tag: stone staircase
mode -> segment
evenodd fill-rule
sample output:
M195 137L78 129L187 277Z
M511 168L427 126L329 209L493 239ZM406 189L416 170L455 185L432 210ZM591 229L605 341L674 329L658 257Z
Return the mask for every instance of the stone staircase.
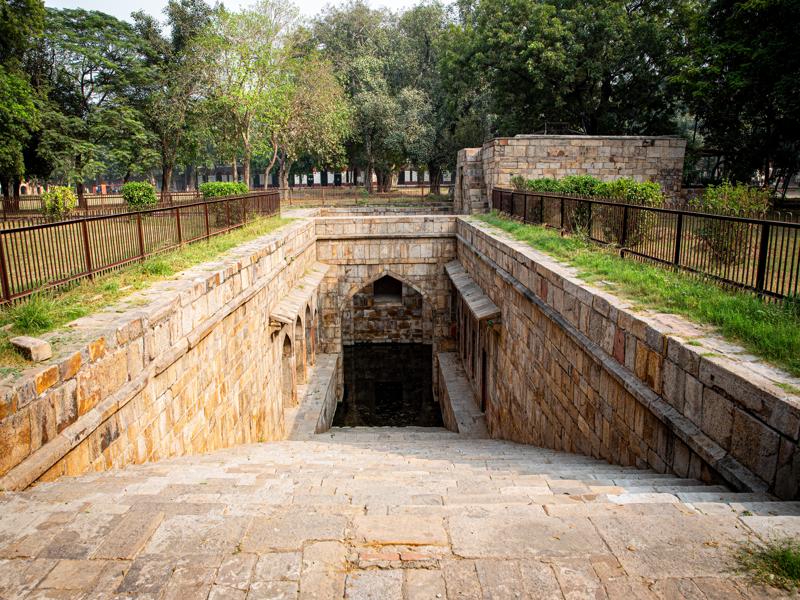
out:
M465 438L442 429L336 428L307 440L263 443L58 481L0 497L0 598L142 599L193 598L408 598L756 598L780 596L776 590L755 586L737 572L733 558L741 543L800 533L800 502L778 502L760 494L743 494L655 472L615 466L590 458L496 440Z

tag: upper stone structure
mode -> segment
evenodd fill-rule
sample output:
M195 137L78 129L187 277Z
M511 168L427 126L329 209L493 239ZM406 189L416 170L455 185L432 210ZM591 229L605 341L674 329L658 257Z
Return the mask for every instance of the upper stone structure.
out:
M454 210L458 213L467 214L486 210L493 187L509 187L512 176L519 175L528 178L554 177L559 178L571 175L590 174L603 180L630 177L639 181L653 181L659 183L668 196L677 195L680 190L686 141L678 137L554 135L519 135L512 138L496 138L484 144L482 148L465 148L458 153L454 197Z

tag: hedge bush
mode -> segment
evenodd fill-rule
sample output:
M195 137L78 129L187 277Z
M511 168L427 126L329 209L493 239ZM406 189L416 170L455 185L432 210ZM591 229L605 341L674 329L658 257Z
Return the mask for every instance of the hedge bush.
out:
M215 198L227 196L246 194L249 190L247 184L240 182L207 182L200 185L199 189L204 198Z
M547 192L606 199L642 206L661 206L665 200L659 184L652 182L638 182L630 178L622 178L605 183L592 175L571 175L560 179L549 178L527 179L520 176L512 177L511 182L515 189L524 191ZM622 242L622 226L621 209L615 206L593 205L589 203L577 201L570 215L571 229L588 233L589 226L593 228L600 226L605 240L614 243ZM629 212L625 242L627 246L634 246L642 241L654 225L655 217L651 214L635 210Z
M149 182L128 182L123 185L121 189L122 195L128 207L134 210L141 210L153 207L157 204L158 200L155 189Z
M41 196L43 203L43 211L46 216L53 219L58 219L67 216L77 205L78 200L76 195L71 188L63 186L53 186Z
M696 234L710 253L715 262L723 265L738 264L754 253L758 242L760 229L754 225L713 219L700 219L700 226L695 228ZM728 214L758 218L765 217L770 207L771 197L769 191L744 184L733 184L725 180L721 185L707 187L702 195L690 201L690 206L704 212Z

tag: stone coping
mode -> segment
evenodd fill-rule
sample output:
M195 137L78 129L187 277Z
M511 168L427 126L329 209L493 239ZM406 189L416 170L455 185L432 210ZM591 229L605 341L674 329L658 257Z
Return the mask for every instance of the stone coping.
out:
M781 388L778 383L800 386L800 381L778 368L764 363L714 333L712 328L698 325L679 317L635 308L634 303L622 299L595 285L587 284L577 276L577 270L565 265L498 229L473 218L461 218L459 241L475 249L471 239L476 236L489 243L492 256L482 256L505 278L586 349L648 409L734 486L755 491L773 490L782 497L794 497L798 492L800 417L800 397ZM635 355L618 355L615 335L608 336L606 327L590 327L589 318L578 323L562 315L567 293L603 317L597 320L636 338L636 346L657 355L660 367L652 378L648 368L640 371ZM732 404L728 441L720 442L714 430L720 424L696 414L697 407L690 403L689 382L700 391L692 395ZM733 422L739 416L748 419L738 437Z
M452 282L465 302L468 308L478 321L498 318L502 312L497 306L483 291L466 271L459 261L455 260L445 265L445 269Z
M317 262L311 268L309 273L299 281L286 296L272 311L270 317L275 320L286 324L293 325L305 306L310 301L313 294L317 289L331 266Z

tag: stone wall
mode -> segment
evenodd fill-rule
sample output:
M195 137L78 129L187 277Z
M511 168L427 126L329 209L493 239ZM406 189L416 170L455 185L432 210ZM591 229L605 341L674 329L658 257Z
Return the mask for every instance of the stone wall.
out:
M422 295L408 284L401 283L402 290L400 297L395 301L377 300L373 291L374 281L363 288L353 296L351 303L345 312L342 339L344 345L356 343L432 343L432 328L424 324L432 322L432 307L423 301Z
M270 326L269 312L305 273L316 257L313 224L307 221L240 247L223 262L205 264L186 272L180 280L162 282L130 297L123 306L75 322L68 333L56 334L70 341L61 345L54 359L2 387L0 398L0 489L20 489L35 481L216 449L242 443L279 439L283 436L282 349L285 340L306 339L289 325L276 330ZM306 348L292 348L292 371L304 360ZM299 327L311 327L302 315Z
M390 275L422 295L423 309L429 311L430 319L422 319L422 342L432 343L436 349L447 345L450 337L450 285L443 266L455 257L456 249L455 235L456 219L452 216L406 216L402 217L370 217L359 219L348 217L316 218L317 252L319 261L332 265L322 285L320 303L322 352L338 352L343 344L353 341L353 297L360 291L384 275Z
M740 489L770 491L783 498L797 498L800 479L800 398L782 390L775 382L787 376L762 364L749 363L709 351L709 333L674 316L637 312L628 303L578 280L574 271L476 221L459 220L458 258L476 282L502 310L502 326L483 341L489 354L487 422L491 436L604 458L614 464L642 466L708 481L720 480ZM688 343L703 338L699 347Z
M454 212L459 213L472 213L486 210L493 187L510 187L510 180L515 175L531 178L552 177L559 178L569 175L589 174L605 181L629 176L639 181L653 181L659 183L667 196L677 196L680 191L686 140L675 137L548 135L520 135L512 138L497 138L485 143L481 149L462 149L457 158L457 177L464 173L463 185L457 185L454 194Z

